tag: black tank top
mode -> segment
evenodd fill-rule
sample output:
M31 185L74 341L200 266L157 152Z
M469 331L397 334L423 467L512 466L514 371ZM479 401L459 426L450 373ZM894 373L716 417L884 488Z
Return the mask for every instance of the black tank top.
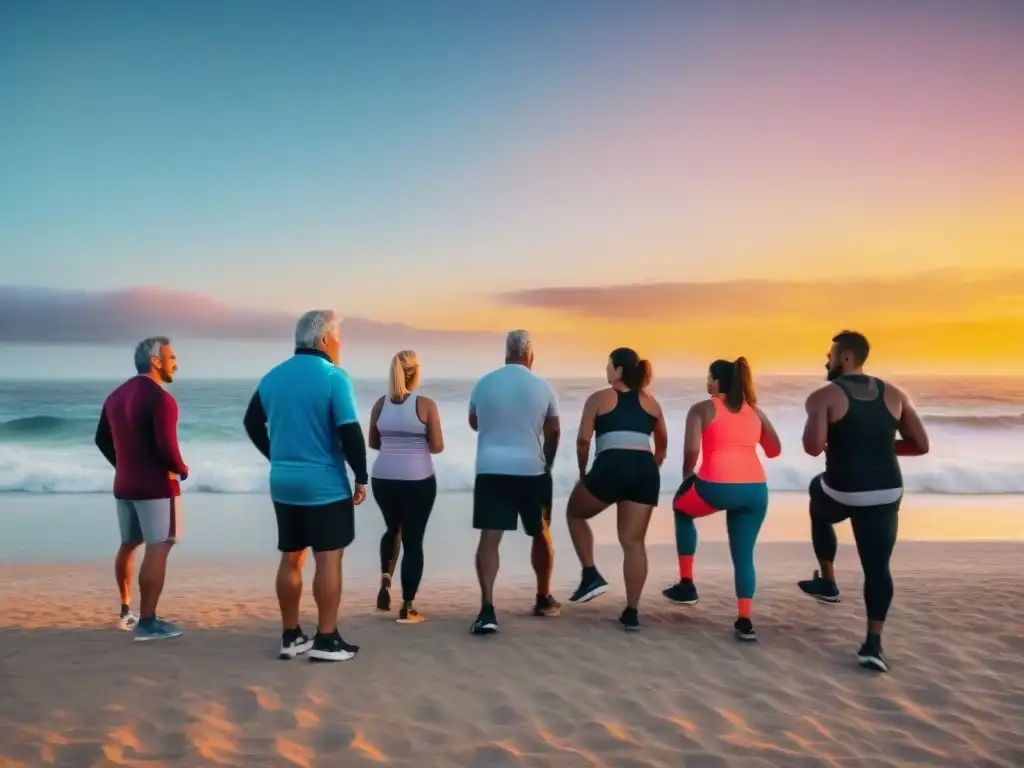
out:
M640 403L639 390L622 391L616 390L617 398L616 406L610 411L597 416L595 420L595 432L597 436L613 432L634 432L648 435L652 434L657 423L657 419L645 410Z
M899 488L903 485L901 472L895 451L898 421L889 410L884 399L885 383L876 378L878 393L872 400L857 399L849 387L852 383L867 384L869 377L861 375L846 375L832 382L843 390L848 400L848 410L842 418L828 425L825 472L825 480L828 486L837 491L849 493Z

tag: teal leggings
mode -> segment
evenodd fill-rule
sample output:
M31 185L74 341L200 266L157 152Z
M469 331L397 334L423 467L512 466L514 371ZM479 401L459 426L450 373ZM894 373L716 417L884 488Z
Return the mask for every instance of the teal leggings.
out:
M675 536L678 556L693 556L696 551L698 538L694 519L725 509L731 558L734 566L736 598L753 598L756 585L756 574L753 557L757 538L767 512L768 492L766 483L712 483L691 477L686 479L677 492L673 502L675 513Z

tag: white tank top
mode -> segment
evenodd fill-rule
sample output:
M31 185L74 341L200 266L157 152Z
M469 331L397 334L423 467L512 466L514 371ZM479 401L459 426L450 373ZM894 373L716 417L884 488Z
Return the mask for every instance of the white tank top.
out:
M381 439L381 447L372 469L371 476L378 479L415 481L428 478L434 474L434 467L427 439L426 425L421 422L417 414L417 396L411 393L403 403L395 403L385 396L377 424Z

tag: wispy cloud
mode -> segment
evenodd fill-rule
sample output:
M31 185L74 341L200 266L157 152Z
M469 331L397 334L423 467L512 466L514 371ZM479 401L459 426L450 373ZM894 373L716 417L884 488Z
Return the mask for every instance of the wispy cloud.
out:
M230 306L201 295L154 288L138 288L109 292L93 292L36 287L0 286L0 342L96 344L131 342L149 335L168 335L176 338L239 340L283 340L292 336L298 315ZM489 332L436 330L415 328L399 323L385 323L350 316L342 322L345 340L358 343L409 345L437 343L494 344L500 337Z
M653 321L752 319L785 319L848 317L914 317L919 320L956 319L958 315L1024 315L1024 272L981 274L944 270L889 279L848 278L808 281L741 280L718 282L668 282L591 287L573 286L528 289L498 294L499 301L507 304L534 307L587 318Z

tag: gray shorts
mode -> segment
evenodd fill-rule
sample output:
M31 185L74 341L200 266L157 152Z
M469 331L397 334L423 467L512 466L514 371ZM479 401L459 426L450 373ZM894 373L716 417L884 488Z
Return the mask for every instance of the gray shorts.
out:
M148 545L177 541L180 535L180 496L168 499L130 500L116 499L116 505L122 545L139 545L144 542Z

